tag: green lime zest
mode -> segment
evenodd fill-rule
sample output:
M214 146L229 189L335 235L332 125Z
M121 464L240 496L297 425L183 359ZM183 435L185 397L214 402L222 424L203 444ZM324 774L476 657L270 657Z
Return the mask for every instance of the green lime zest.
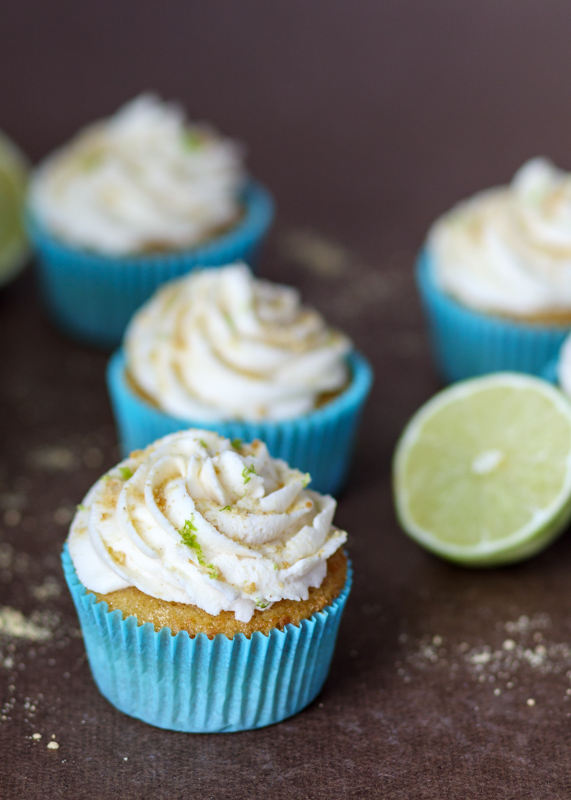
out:
M133 475L133 474L132 470L128 467L124 466L120 466L122 467L119 467L119 471L121 478L121 479L125 481L130 479Z
M302 483L304 489L308 486L312 479L311 474L308 472L303 475L303 481Z
M199 439L200 444L202 445L204 449L208 449L206 444L203 439Z
M186 130L182 136L182 142L184 149L189 151L193 151L197 150L201 148L203 144L203 138L200 134L195 131L190 130Z
M78 504L76 507L78 511L85 511L88 509L82 504Z
M85 155L81 161L81 166L82 170L86 172L90 172L94 170L102 164L104 159L103 153L100 151L95 151Z
M229 505L224 506L226 507L220 508L220 510L221 512L229 510L231 510L231 506Z
M251 475L258 475L253 464L248 465L250 466L245 467L241 474L244 480L244 484L247 484L251 479Z
M234 449L239 451L241 449L242 443L242 439L240 438L235 438L231 440L231 444Z
M198 562L202 567L206 564L201 546L198 541L196 535L197 528L194 524L194 514L192 514L190 520L186 520L183 527L179 532L184 544L191 549L195 551Z
M256 607L263 609L267 608L270 604L270 602L268 601L264 601L258 598L255 602Z

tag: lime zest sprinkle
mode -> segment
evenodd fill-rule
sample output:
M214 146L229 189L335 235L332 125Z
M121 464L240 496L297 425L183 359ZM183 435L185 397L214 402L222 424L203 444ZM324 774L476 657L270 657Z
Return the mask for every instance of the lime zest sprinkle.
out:
M204 447L203 448L207 450L208 449L207 445L204 441L203 439L199 439L200 444Z
M229 312L225 311L227 312L223 312L223 314L228 325L228 326L232 332L232 333L236 333L236 326L232 317Z
M278 564L274 563L273 566L273 568L276 572L279 569Z
M182 136L182 142L184 149L191 151L197 150L202 146L203 142L203 138L200 134L195 131L189 130L185 130Z
M133 474L132 470L128 467L126 466L122 466L118 468L120 473L121 479L125 481L130 479L133 475Z
M84 172L88 172L92 171L98 167L102 164L104 160L104 156L102 152L95 151L85 155L81 162L81 166Z
M244 484L247 484L251 479L252 474L257 476L257 473L253 464L248 465L250 466L245 467L241 474L244 480Z
M311 475L308 471L303 475L302 484L303 488L305 488L308 486L312 479Z
M242 439L240 438L235 438L231 440L231 446L236 450L240 450L242 445Z
M258 598L255 602L256 607L263 609L267 608L270 604L270 601L265 601Z
M78 504L76 507L78 511L85 511L87 510L86 506L82 504Z
M212 579L217 579L221 576L216 566L209 562L206 566L209 572L209 577Z
M184 544L195 551L199 565L204 566L206 562L205 561L202 548L197 539L196 534L197 529L194 523L194 514L192 514L190 520L186 520L183 527L179 532Z
M226 507L220 508L220 510L221 512L229 510L231 510L231 506L229 505L224 506Z

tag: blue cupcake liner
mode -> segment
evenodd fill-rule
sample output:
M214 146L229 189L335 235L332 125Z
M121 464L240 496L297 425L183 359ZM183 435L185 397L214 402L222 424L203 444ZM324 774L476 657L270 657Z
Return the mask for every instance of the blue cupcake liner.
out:
M159 285L199 267L221 266L241 259L254 267L260 247L273 219L274 203L266 188L251 180L243 192L244 216L232 229L188 251L124 257L113 257L73 248L54 238L30 215L27 222L29 236L37 252L37 264L40 288L45 306L54 323L66 334L87 344L109 349L118 345L121 341L124 330L132 315L153 293Z
M179 731L201 733L233 732L264 727L294 715L314 700L321 690L329 671L342 614L352 584L352 570L349 562L346 583L341 593L331 604L296 626L288 623L283 630L273 629L268 636L257 631L249 638L240 632L231 639L220 633L211 640L203 633L191 638L185 630L173 635L167 626L157 633L151 623L139 624L136 617L123 618L120 610L109 612L107 603L96 599L79 580L66 545L62 554L63 569L78 615L93 678L103 696L122 712L154 726Z
M292 466L312 475L311 488L321 492L335 494L343 484L347 476L362 411L372 384L372 369L364 357L355 351L349 358L352 381L348 388L332 401L306 415L291 419L272 421L208 421L179 419L166 414L133 392L126 379L124 351L118 351L110 360L107 372L108 388L118 429L121 447L124 456L168 434L191 427L213 430L230 439L240 439L248 443L257 438L265 442L272 457L286 460Z
M571 326L551 326L543 324L514 321L469 309L442 291L435 281L431 255L425 248L419 255L416 273L417 283L428 321L434 358L440 373L446 381L452 382L496 371L518 371L542 377L549 364L557 356L560 346L570 331Z

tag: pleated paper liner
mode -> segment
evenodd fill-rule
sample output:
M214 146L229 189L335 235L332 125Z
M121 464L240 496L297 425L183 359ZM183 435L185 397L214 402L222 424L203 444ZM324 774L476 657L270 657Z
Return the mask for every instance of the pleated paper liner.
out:
M542 377L548 365L556 356L571 327L514 321L469 309L442 291L435 282L430 254L426 249L421 252L417 265L417 283L428 322L434 358L439 372L448 383L496 371L518 371Z
M87 344L109 349L119 345L126 326L134 312L151 296L159 285L201 267L221 266L241 259L254 267L260 247L273 219L274 203L267 189L251 180L243 193L244 215L236 225L225 233L187 251L143 255L128 257L113 257L73 248L52 237L31 215L28 219L28 233L37 253L37 268L43 302L54 323L66 334Z
M346 583L339 597L324 609L296 626L288 624L283 631L275 629L268 636L256 631L249 639L240 633L230 639L220 634L210 640L204 633L191 638L184 630L173 636L169 628L156 632L150 622L140 625L134 616L123 620L120 610L109 612L107 603L99 601L80 583L66 546L62 555L64 572L79 618L91 671L101 693L120 711L154 726L178 731L204 733L241 731L271 725L295 714L314 700L321 690L328 674L342 613L351 587L352 569L349 563Z
M309 414L292 419L273 421L218 421L184 420L169 416L134 392L126 379L124 354L120 350L111 358L107 373L107 382L124 456L170 433L190 427L197 427L216 431L227 438L250 442L257 438L265 442L272 457L284 459L292 466L312 475L311 488L321 492L334 494L343 486L348 473L362 411L372 383L372 370L364 357L355 351L349 358L352 380L348 388L333 400Z

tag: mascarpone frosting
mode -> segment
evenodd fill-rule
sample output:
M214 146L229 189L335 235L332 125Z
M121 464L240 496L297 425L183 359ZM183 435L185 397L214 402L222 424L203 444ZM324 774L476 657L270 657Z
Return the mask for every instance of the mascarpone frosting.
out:
M327 570L326 560L346 541L347 535L331 525L337 501L305 488L310 477L269 456L266 446L260 441L234 447L228 440L211 431L192 429L170 435L135 453L96 482L77 511L68 538L69 551L80 581L90 590L103 594L131 586L156 598L196 605L213 616L223 610L232 611L239 621L248 622L258 608L264 608L281 599L307 600L309 587L320 587Z
M128 372L136 385L164 411L180 419L203 422L224 419L283 419L305 414L315 408L323 393L340 391L349 379L346 357L352 346L348 338L328 327L320 313L301 305L299 293L293 288L255 279L244 263L226 267L194 272L161 288L135 315L127 330L125 344Z
M71 245L109 255L123 255L161 249L182 249L192 247L237 219L240 209L238 197L244 178L240 148L232 141L221 138L205 125L188 125L183 111L177 104L161 102L155 95L145 94L128 103L108 119L97 122L84 129L68 144L50 156L40 165L32 179L30 204L33 214L52 234Z
M510 185L482 192L456 206L436 222L429 233L428 247L435 278L440 288L468 306L481 311L525 317L571 311L571 174L557 168L544 158L536 158L523 165L514 177Z

